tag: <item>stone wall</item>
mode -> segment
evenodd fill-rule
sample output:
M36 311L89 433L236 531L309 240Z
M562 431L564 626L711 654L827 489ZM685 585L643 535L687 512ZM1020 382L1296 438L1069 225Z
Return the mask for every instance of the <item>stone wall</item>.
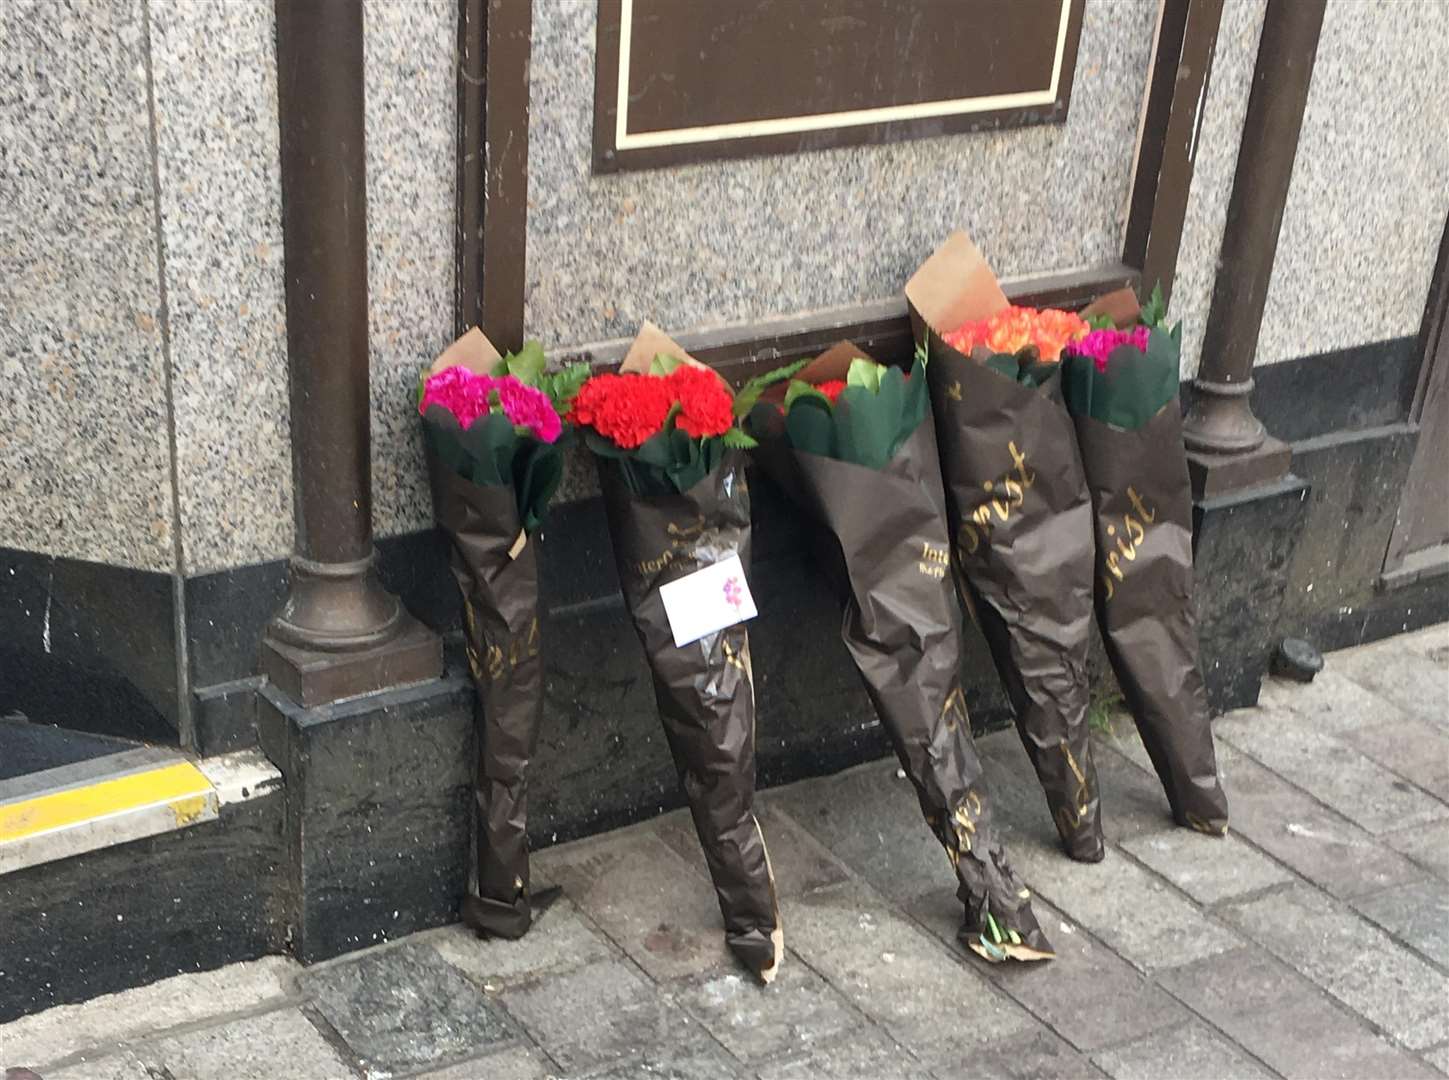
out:
M596 4L534 0L526 331L551 347L629 336L646 317L674 332L898 296L905 279L951 229L966 227L1004 277L1100 264L1120 257L1125 208L1158 4L1150 0L1088 0L1068 118L1064 124L599 176L591 175Z
M270 0L201 5L185 0L20 0L0 7L6 49L0 61L0 392L1 546L190 576L285 557L293 531L277 144L274 21ZM1156 7L1151 0L1088 0L1070 116L1066 124L595 177L590 170L595 3L534 0L527 329L553 347L627 335L646 316L680 331L887 298L943 233L967 227L1006 277L1108 261L1118 253ZM1259 362L1272 362L1415 333L1449 199L1449 127L1436 102L1439 75L1449 67L1449 10L1440 4L1330 2L1270 293ZM416 371L450 339L453 279L456 5L449 0L365 0L375 521L382 537L427 527L432 518L408 396ZM1233 0L1225 10L1201 126L1173 308L1186 324L1185 376L1196 370L1265 0Z

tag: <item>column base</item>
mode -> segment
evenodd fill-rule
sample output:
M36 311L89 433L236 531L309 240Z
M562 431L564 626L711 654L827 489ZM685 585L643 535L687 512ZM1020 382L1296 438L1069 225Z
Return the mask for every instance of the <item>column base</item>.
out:
M1256 448L1242 452L1218 453L1189 449L1186 455L1194 500L1215 498L1229 492L1260 487L1279 481L1289 474L1292 461L1291 447L1268 435Z
M310 649L282 640L270 633L262 641L260 671L283 693L305 709L394 687L423 682L440 677L444 669L440 636L403 611L392 637L378 645L352 652L332 652Z

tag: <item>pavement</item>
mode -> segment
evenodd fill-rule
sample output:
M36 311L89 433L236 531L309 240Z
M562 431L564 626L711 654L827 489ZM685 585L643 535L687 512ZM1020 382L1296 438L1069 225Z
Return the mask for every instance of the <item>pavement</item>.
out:
M1098 733L1097 757L1110 852L1102 864L1081 866L1060 855L1044 802L1013 732L979 739L1013 864L1036 892L1036 912L1060 954L1051 964L987 967L954 942L960 912L947 859L923 826L909 785L887 761L760 794L761 816L781 892L787 955L775 985L762 989L732 964L688 818L681 813L538 853L534 879L563 885L566 894L520 943L481 942L458 926L432 931L306 969L277 956L50 1010L0 1027L0 1065L29 1067L46 1080L221 1080L419 1076L440 1080L507 1080L558 1076L795 1079L824 1077L1423 1078L1449 1076L1449 624L1331 656L1311 686L1269 680L1259 707L1228 714L1214 725L1233 819L1230 837L1216 840L1174 827L1130 722L1118 717Z

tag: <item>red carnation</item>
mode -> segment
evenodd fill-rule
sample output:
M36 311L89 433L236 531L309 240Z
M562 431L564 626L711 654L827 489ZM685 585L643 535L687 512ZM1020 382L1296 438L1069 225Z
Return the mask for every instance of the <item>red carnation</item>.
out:
M709 437L723 435L734 423L732 397L720 378L710 370L684 364L667 377L673 395L682 407L675 426L693 437Z
M835 403L841 393L847 385L845 380L828 380L821 383L817 384L816 389L821 393L833 404Z

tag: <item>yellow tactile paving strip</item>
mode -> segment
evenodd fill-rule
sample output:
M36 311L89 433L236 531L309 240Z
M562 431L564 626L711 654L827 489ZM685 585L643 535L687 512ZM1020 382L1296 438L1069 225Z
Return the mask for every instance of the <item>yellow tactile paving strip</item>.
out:
M0 806L0 844L60 830L138 810L166 806L175 814L177 828L186 825L204 815L214 795L212 786L202 772L190 762L177 762L78 787L44 794Z

